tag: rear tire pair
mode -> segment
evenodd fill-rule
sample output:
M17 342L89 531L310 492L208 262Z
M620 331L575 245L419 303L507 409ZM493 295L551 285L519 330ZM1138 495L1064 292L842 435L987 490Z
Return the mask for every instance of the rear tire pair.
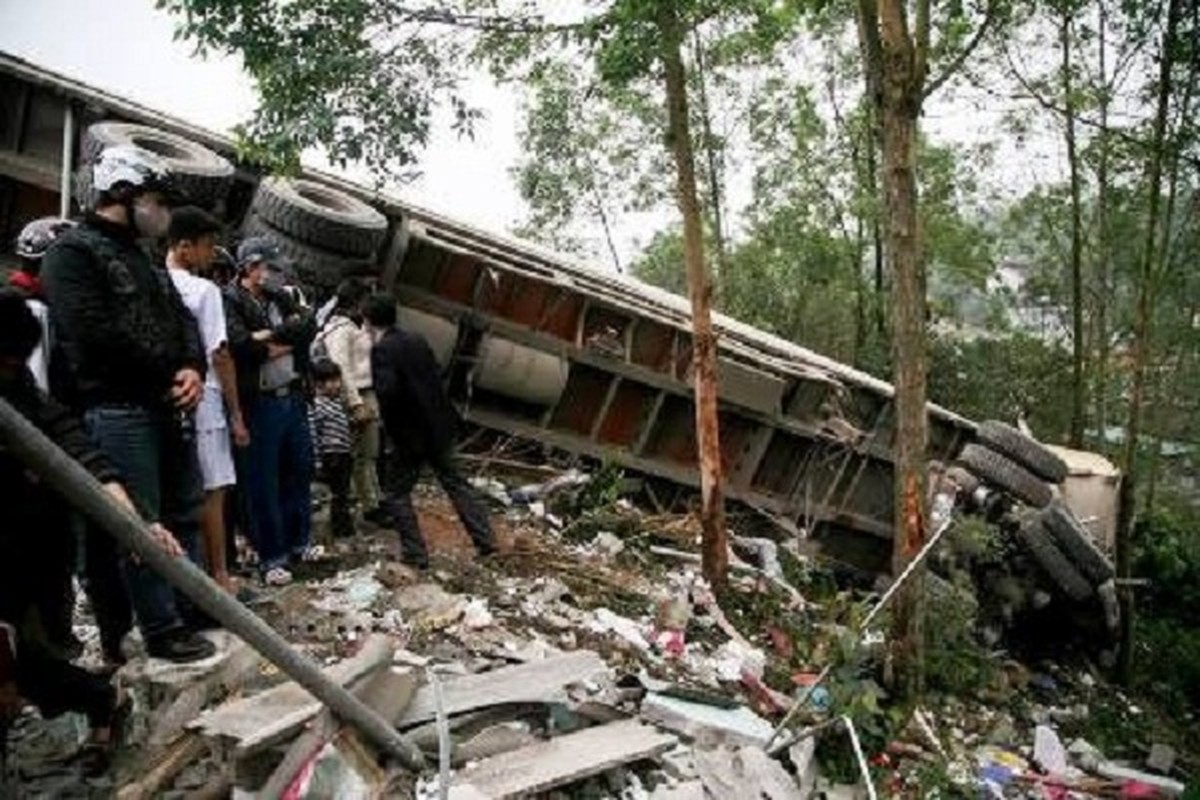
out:
M286 256L293 261L297 280L311 290L318 303L331 295L340 282L350 277L364 277L375 273L375 255L387 235L388 220L384 215L357 198L314 181L273 177L263 179L259 185L242 228L243 237L264 236L275 242Z
M91 166L106 148L119 145L137 148L149 152L164 162L171 176L173 186L183 204L194 205L213 210L225 200L233 183L235 168L232 163L211 149L182 136L149 126L113 121L104 121L89 126L83 135L81 149L82 165L75 178L76 199L81 205L89 206L91 191Z
M1095 592L1094 588L1112 579L1114 572L1111 562L1095 544L1090 534L1062 502L1054 499L1050 484L1062 483L1068 473L1065 462L1053 452L1015 428L996 421L987 421L978 426L977 441L964 447L959 457L960 463L975 476L1039 512L1026 517L1019 528L1018 537L1046 575L1065 596L1077 602L1089 599Z

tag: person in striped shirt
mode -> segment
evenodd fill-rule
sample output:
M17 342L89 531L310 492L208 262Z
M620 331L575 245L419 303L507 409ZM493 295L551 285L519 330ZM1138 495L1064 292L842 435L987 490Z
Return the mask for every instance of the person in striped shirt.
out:
M353 442L349 414L344 400L341 369L333 360L325 358L315 361L311 372L316 395L309 412L319 479L328 485L331 493L331 531L335 539L354 535L355 529L350 507L350 485L353 468L352 447Z

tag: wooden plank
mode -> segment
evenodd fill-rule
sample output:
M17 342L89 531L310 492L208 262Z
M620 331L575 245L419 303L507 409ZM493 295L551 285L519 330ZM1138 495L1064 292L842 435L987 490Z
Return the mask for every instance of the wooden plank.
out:
M485 760L460 774L449 794L451 800L485 797L495 800L522 797L572 783L630 762L655 757L677 744L677 738L634 720L620 722L591 728L551 739L523 749Z
M287 738L321 710L323 705L297 684L287 682L255 695L226 703L198 717L188 727L210 736L231 738L235 741L237 756L243 757ZM391 660L394 649L392 641L384 635L371 635L357 654L328 668L324 673L331 679L343 685L351 684Z
M564 686L608 673L608 668L595 652L583 650L446 681L443 685L444 704L447 715L454 715L490 706L515 703L539 703L559 701L565 698ZM426 685L417 691L412 703L398 723L398 727L408 727L433 719L437 713L432 686Z
M177 775L208 751L208 743L201 737L193 733L188 733L174 743L160 759L137 780L122 787L116 794L117 800L146 800L155 796L172 782Z

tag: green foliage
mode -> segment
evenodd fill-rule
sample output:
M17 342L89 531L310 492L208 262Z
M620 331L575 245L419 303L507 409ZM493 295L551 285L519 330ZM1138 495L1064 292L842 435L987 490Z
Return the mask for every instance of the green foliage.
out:
M1160 503L1149 518L1142 521L1136 533L1135 546L1135 570L1137 574L1152 577L1152 584L1146 592L1145 599L1152 608L1193 626L1200 626L1200 514L1193 509L1174 504Z
M936 623L924 625L926 681L929 689L962 696L975 696L991 683L995 675L995 661L975 636L978 605L969 578L964 577L961 584L946 581L934 575L927 575L925 587L927 608L937 609Z
M433 109L443 102L451 109L457 129L468 133L478 114L456 94L459 45L444 27L439 34L426 31L429 15L388 2L368 0L157 0L157 5L179 18L176 37L194 42L198 53L215 52L239 56L256 85L260 102L253 119L236 130L244 157L273 169L295 171L302 152L319 147L336 166L359 162L380 175L404 175L414 167L420 151L427 143Z
M604 248L588 245L585 230L602 229L609 256L621 267L612 244L612 228L619 215L663 203L669 194L667 153L654 139L665 124L661 98L640 86L615 87L586 79L588 74L564 59L546 59L530 67L525 83L529 98L520 135L522 155L513 172L519 192L531 210L518 232L544 244L583 254L598 255Z
M932 341L929 377L929 398L972 419L997 419L1014 421L1023 415L1039 438L1048 441L1061 441L1069 427L1069 382L1062 379L1070 370L1069 352L1036 336L1021 332L1013 332L1009 334L971 339L939 337Z

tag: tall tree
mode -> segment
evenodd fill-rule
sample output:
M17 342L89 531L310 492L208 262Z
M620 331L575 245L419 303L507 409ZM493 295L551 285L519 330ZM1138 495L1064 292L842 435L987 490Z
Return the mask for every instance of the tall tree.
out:
M1098 22L1097 27L1097 79L1098 111L1096 189L1096 228L1094 309L1094 339L1096 343L1096 364L1094 388L1096 426L1102 450L1107 440L1108 418L1108 365L1111 347L1109 315L1110 302L1109 291L1111 270L1110 203L1111 190L1109 172L1111 153L1111 137L1108 129L1111 92L1109 85L1108 40L1109 33L1107 0L1096 0Z
M918 205L917 153L918 123L926 96L952 77L978 44L993 17L991 4L972 36L951 57L941 75L929 80L932 31L931 0L916 0L912 15L905 0L859 0L859 26L868 86L872 90L880 121L886 252L891 279L893 376L896 421L893 573L899 575L925 543L927 448L928 433L926 390L926 286ZM923 689L923 612L921 605L923 582L918 575L909 581L897 596L892 612L891 660L895 686L903 696L919 695ZM962 34L961 5L949 14Z
M677 176L677 199L684 227L684 253L692 315L696 426L701 482L702 563L705 576L717 589L723 589L728 567L728 552L722 490L723 482L717 411L717 345L711 317L712 286L704 258L702 218L697 191L688 110L686 73L682 58L682 45L686 28L672 3L658 2L656 23L661 34L661 55L667 99L668 121L667 140L674 157Z
M1126 683L1131 675L1132 661L1134 601L1128 580L1131 576L1133 532L1136 519L1135 507L1138 472L1137 458L1147 378L1147 365L1151 357L1154 290L1153 286L1160 234L1160 212L1168 117L1171 102L1173 71L1183 0L1167 0L1167 19L1159 55L1159 71L1153 127L1147 155L1147 211L1132 344L1133 352L1132 377L1122 465L1124 473L1120 494L1120 510L1116 537L1117 577L1124 580L1119 589L1121 612L1121 645L1118 674Z
M1076 102L1072 61L1074 0L1063 0L1060 11L1059 31L1060 65L1062 86L1064 135L1067 157L1070 191L1070 217L1071 223L1070 264L1072 352L1072 404L1070 430L1070 443L1073 448L1083 449L1085 422L1084 415L1086 387L1085 376L1086 345L1084 333L1083 264L1083 224L1082 217L1080 163L1076 138Z

